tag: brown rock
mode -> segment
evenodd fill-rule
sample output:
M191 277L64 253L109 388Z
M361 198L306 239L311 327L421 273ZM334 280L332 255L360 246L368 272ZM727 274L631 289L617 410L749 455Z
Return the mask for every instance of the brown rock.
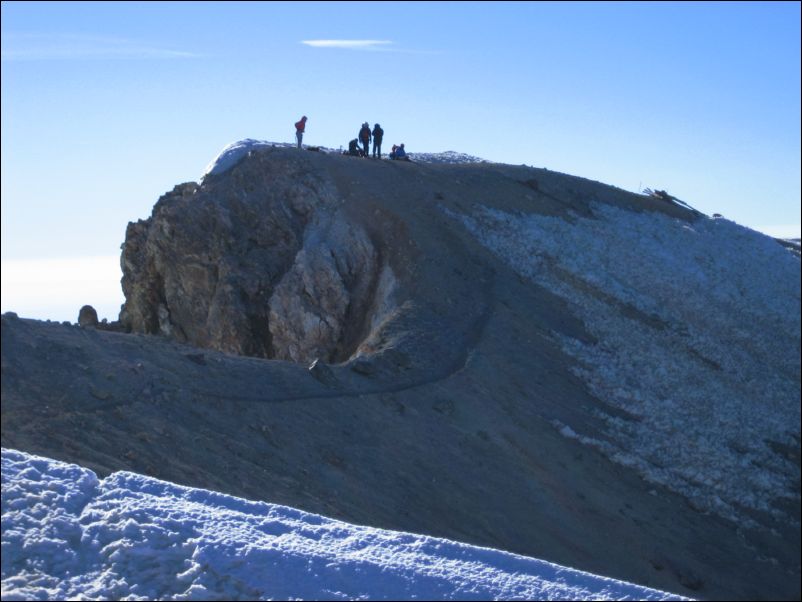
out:
M128 331L165 335L182 342L239 354L304 362L320 357L327 361L347 358L359 342L355 332L363 332L381 268L376 250L364 228L344 218L341 211L344 201L331 181L311 171L297 156L268 151L246 158L242 164L200 186L193 183L182 184L159 200L150 219L128 224L122 260L125 303L119 319Z

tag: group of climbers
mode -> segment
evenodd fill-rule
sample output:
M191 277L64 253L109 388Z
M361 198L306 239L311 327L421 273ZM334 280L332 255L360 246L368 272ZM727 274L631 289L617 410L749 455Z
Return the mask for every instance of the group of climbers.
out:
M371 132L368 121L362 124L358 137L350 141L348 151L344 153L353 156L368 157L371 139L373 142L373 148L372 157L381 159L381 147L384 131L377 122Z
M364 122L361 127L357 137L349 142L348 149L342 153L350 156L369 157L370 142L373 141L372 156L375 159L381 159L381 149L384 131L377 122L372 131L368 122ZM404 144L399 145L393 145L391 154L389 159L411 161L405 151ZM307 117L303 116L299 121L295 123L297 145L300 150L302 147L302 140L306 125Z

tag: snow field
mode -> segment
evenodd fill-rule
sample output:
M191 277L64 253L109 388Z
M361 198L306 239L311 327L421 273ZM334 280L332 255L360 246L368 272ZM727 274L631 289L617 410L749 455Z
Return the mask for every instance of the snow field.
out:
M101 481L88 469L11 450L2 449L2 596L4 600L39 599L211 600L270 599L376 599L393 600L478 599L625 599L642 600L683 599L666 593L508 553L420 535L356 526L287 507L241 499L205 490L183 487L128 472L116 472Z
M570 425L555 424L556 428L602 450L613 460L637 469L643 477L684 495L699 509L753 524L742 512L743 507L782 516L773 503L784 498L799 499L799 469L777 446L799 446L800 402L800 259L769 237L722 219L701 218L691 223L655 213L636 213L594 202L592 219L570 214L566 219L536 215L514 215L481 206L470 215L452 215L519 274L561 296L599 343L589 344L555 334L565 352L577 360L574 369L594 396L627 413L627 419L596 411L605 421L613 443L575 432Z

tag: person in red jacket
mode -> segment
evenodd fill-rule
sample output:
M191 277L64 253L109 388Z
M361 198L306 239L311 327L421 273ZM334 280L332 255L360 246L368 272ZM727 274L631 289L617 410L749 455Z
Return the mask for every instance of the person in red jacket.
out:
M295 123L297 144L298 149L302 149L302 141L303 135L305 131L305 125L307 120L307 116L302 116L301 120Z

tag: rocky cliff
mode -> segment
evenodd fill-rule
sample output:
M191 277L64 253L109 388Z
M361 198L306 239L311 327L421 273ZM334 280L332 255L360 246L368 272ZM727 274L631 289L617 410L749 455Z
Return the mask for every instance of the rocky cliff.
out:
M244 355L299 361L346 359L357 351L360 344L378 336L372 328L392 311L391 297L395 280L386 245L380 238L375 245L361 224L345 219L342 210L344 202L330 181L288 157L269 157L266 150L229 173L198 186L192 183L178 186L158 201L151 218L128 225L123 256L123 289L127 298L120 321L131 332L161 334L196 345Z
M674 203L543 169L482 163L444 164L374 161L260 144L247 149L198 183L183 183L157 201L150 218L128 225L122 258L125 299L118 332L2 317L3 445L83 464L101 474L123 469L382 527L438 535L523 553L692 597L746 599L799 598L799 340L800 292L799 257L769 238Z
M309 363L317 359L332 363L389 352L394 361L449 362L461 351L452 344L471 331L487 307L482 292L461 285L451 291L469 306L457 316L448 315L448 300L419 287L417 279L422 271L446 284L452 267L429 265L408 225L386 198L394 192L366 180L365 165L347 165L349 172L332 172L314 156L301 158L284 148L258 148L225 172L207 175L202 184L182 184L160 199L149 219L128 225L122 258L125 303L119 320L128 332L164 335L184 343L244 355ZM444 329L408 328L408 323L420 324L444 319L455 322ZM418 179L418 173L393 173L394 177ZM380 169L394 169L397 165L375 165Z

